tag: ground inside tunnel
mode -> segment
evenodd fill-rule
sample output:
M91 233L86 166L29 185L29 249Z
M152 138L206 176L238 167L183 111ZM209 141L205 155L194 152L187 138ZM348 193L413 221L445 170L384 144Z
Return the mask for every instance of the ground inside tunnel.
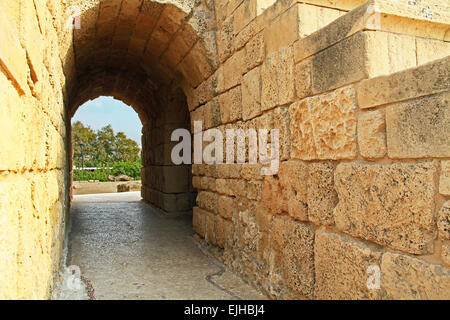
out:
M80 290L66 285L69 281L64 281L59 291L58 299L150 299L154 300L177 299L266 299L263 295L230 271L226 271L223 265L211 256L194 240L191 221L192 217L188 215L172 216L164 214L142 201L139 192L74 196L71 212L72 217L67 264L72 270L79 268L83 285ZM86 281L89 285L91 298L87 293Z

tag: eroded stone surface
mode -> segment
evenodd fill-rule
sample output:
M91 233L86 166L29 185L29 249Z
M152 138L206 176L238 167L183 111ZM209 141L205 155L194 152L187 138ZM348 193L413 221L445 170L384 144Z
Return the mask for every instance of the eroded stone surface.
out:
M381 294L380 290L369 290L367 286L367 282L370 275L367 271L370 266L380 267L382 251L378 249L344 235L320 230L316 232L314 249L315 255L315 269L316 279L314 295L315 299L381 299Z
M351 235L373 241L379 244L410 253L423 254L433 252L433 240L436 233L433 215L435 189L434 184L435 164L431 162L426 162L417 164L399 163L389 165L346 163L338 164L335 174L335 186L339 199L338 204L334 211L335 221L338 228Z
M439 237L442 239L450 240L450 200L444 202L438 213L437 222L438 227L439 231Z
M295 219L306 221L308 218L307 191L308 167L306 163L299 161L288 161L282 163L277 176L272 176L266 177L264 183L262 191L262 203L271 213L276 214L287 213Z
M291 149L291 157L304 160L323 159L353 159L356 155L356 140L355 93L353 87L346 87L326 94L316 96L302 100L291 105L289 109L291 120L290 132L292 144Z
M364 157L370 159L375 159L384 157L386 153L386 132L385 134L386 127L385 123L384 114L380 111L376 110L376 111L365 112L360 114L358 118L358 143L360 154Z
M439 184L439 193L443 195L449 196L450 194L450 160L442 160L441 163L441 170Z
M282 274L288 287L295 292L308 297L312 297L314 288L314 231L309 225L299 222L294 221L288 217L278 216L273 219L271 234L271 246L275 251L275 265L282 270Z
M443 266L429 263L417 258L400 254L388 252L383 255L381 264L382 286L389 298L394 299L442 299L446 300L450 299L450 269Z
M388 106L386 110L386 119L387 141L388 154L390 158L410 158L433 157L450 157L450 137L448 133L450 130L450 110L449 106L450 92L444 92L444 93L392 105Z
M325 162L323 163L313 163L309 164L309 171L307 179L308 191L307 197L308 215L309 220L315 224L328 225L334 225L334 219L333 210L338 201L337 194L334 188L334 173L335 165L330 162Z

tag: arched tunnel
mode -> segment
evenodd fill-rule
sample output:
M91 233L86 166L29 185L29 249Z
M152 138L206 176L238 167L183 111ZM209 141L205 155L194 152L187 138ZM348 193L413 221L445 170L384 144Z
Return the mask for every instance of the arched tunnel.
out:
M81 8L80 14L73 22L73 55L69 54L66 61L69 65L66 83L69 97L69 116L72 116L80 105L99 96L112 96L133 107L138 114L143 125L142 154L143 165L142 176L142 195L144 199L167 212L177 212L190 211L195 203L195 194L191 183L192 177L190 165L175 166L170 159L171 151L174 144L170 140L171 132L178 128L190 129L190 118L186 95L212 74L218 63L215 52L215 45L207 41L207 34L213 32L213 14L206 5L193 7L193 2L169 2L163 3L148 1L135 0L131 1L114 1L70 2L71 8Z

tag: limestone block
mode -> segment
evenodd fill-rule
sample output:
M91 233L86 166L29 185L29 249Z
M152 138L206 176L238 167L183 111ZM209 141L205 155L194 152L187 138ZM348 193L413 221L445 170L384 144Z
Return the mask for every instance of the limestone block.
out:
M450 299L450 269L440 265L432 264L415 257L394 253L388 252L383 255L381 265L382 283L382 287L386 290L387 296L391 299L442 299L446 300Z
M223 219L222 217L218 216L216 218L216 230L215 228L216 236L217 246L223 249L228 247L232 244L233 234L233 225L231 221Z
M450 240L450 200L449 200L445 202L444 203L438 213L437 222L439 233L439 238L445 240Z
M310 298L313 296L314 286L314 231L312 227L304 223L294 221L288 217L284 216L275 216L273 219L271 234L271 247L276 251L280 258L275 261L275 266L281 269L284 281L289 288L295 292Z
M342 14L340 11L325 7L321 7L302 3L296 3L271 22L265 29L264 34L266 45L266 50L267 54L279 50L280 48L292 45L297 40L305 37L320 29L337 18Z
M216 188L218 193L221 194L231 196L241 196L245 197L246 195L246 188L245 190L246 185L245 180L233 179L217 179L216 182Z
M380 105L409 99L445 91L450 89L449 80L450 82L450 58L446 58L412 69L405 70L391 75L378 77L362 81L358 89L358 100L360 108L367 108Z
M261 64L264 60L265 56L264 37L262 33L260 33L257 35L246 44L245 49L245 70L248 71Z
M279 133L279 157L280 161L288 160L290 157L290 151L291 141L289 132L290 124L290 119L289 108L285 107L279 107L264 113L261 117L255 118L256 122L252 124L251 128L259 129L267 129L268 142L270 142L271 130L277 129ZM268 152L270 155L270 146L267 146ZM261 147L259 150L261 151Z
M204 209L210 212L217 213L218 211L218 202L219 196L218 194L214 192L204 191L200 191L197 196L197 203L199 207Z
M216 227L217 225L216 220L219 217L209 212L206 212L205 217L205 240L209 243L213 245L217 245L217 236L216 238L217 232Z
M218 29L217 34L217 44L219 59L221 63L225 62L229 58L232 53L234 35L233 20L234 16L230 16L223 22L222 27Z
M430 39L421 38L417 37L416 39L417 51L417 64L420 65L425 64L431 61L439 59L446 57L450 55L450 43L448 42Z
M244 71L245 51L241 50L236 52L224 63L223 68L224 68L223 73L223 78L224 76L223 83L223 90L227 90L241 83L242 79L242 75Z
M362 79L366 77L365 60L366 52L365 33L359 33L345 39L333 46L319 53L312 58L313 72L313 92L318 93L345 85Z
M373 29L377 27L378 23L376 10L372 3L366 1L366 4L355 9L347 13L340 12L341 17L337 18L333 21L316 32L311 34L310 36L299 39L295 44L295 61L298 62L323 50L364 29ZM343 2L339 1L340 6Z
M442 245L442 249L441 256L442 260L447 267L450 267L450 241L446 240L448 241L443 241Z
M240 178L240 174L241 166L240 164L217 164L216 167L218 178L233 178L235 179Z
M370 267L375 268L380 266L382 251L363 242L355 240L347 236L336 233L328 232L324 230L320 230L316 232L314 249L315 265L315 280L314 299L381 299L381 290L373 289L368 289L367 283L370 276L368 273Z
M439 193L443 195L450 196L450 160L442 160L441 163L441 169L439 185Z
M445 92L437 95L417 99L388 106L386 112L387 148L389 158L396 158L444 157L450 157L450 137L448 133L450 130L450 110L449 106L450 92Z
M236 198L222 195L221 194L218 198L218 213L224 218L230 220L233 216L237 209L237 207Z
M261 75L262 77L262 110L267 110L277 106L285 105L295 100L295 88L294 73L293 54L292 47L288 47L282 49L267 56L267 58L262 67Z
M394 249L416 254L433 253L433 241L436 231L433 215L434 209L434 176L436 169L432 161L414 164L408 163L397 163L389 165L378 165L350 163L342 163L338 165L335 174L335 188L338 195L339 201L334 211L336 226L341 230L353 236L360 237Z
M311 95L312 93L312 74L311 76L312 69L312 65L311 60L307 60L300 63L295 66L295 83L296 95L298 99L301 99Z
M215 178L209 177L201 177L201 186L203 190L207 190L215 192L216 190L215 182Z
M194 231L202 237L204 238L205 237L206 217L206 212L198 207L194 207L193 210L193 227Z
M268 25L264 28L264 39L266 50L267 55L269 55L273 52L275 52L284 47L290 46L298 39L299 35L298 9L298 5L294 5L289 9L285 12L279 16Z
M338 201L337 194L334 188L334 165L330 162L321 162L317 163L313 163L309 164L307 182L307 196L308 218L310 222L321 225L333 225L334 221L333 210Z
M243 120L248 120L253 118L261 114L261 66L253 69L244 75L242 85L242 116Z
M204 187L202 183L202 177L198 176L194 176L192 179L192 184L195 189L200 190L205 190Z
M233 13L234 17L234 26L235 34L237 34L249 23L257 16L257 0L246 0L248 1L243 1L239 6Z
M259 164L243 164L241 167L241 177L246 180L263 180L263 176L261 174L261 165Z
M367 159L375 159L384 157L387 151L386 148L386 132L385 134L386 127L384 114L379 110L361 113L358 115L358 143L360 154Z
M238 86L226 92L219 96L218 101L219 99L221 117L222 123L226 124L227 123L234 122L237 120L242 118L242 99L241 86Z
M21 36L23 37L22 42L26 50L29 61L30 62L32 81L35 82L42 80L43 68L44 68L43 61L43 43L35 7L33 2L29 1L22 5L21 10L22 20L21 29Z
M13 81L14 85L20 94L26 93L27 88L27 79L29 70L27 62L25 50L22 48L18 38L18 32L14 25L10 22L3 12L0 15L0 37L3 41L0 41L0 65L8 77Z
M291 105L289 111L291 119L290 134L292 146L291 147L291 158L306 160L319 159L353 159L356 155L356 140L355 95L353 87L346 87L325 94L304 99Z
M288 213L292 218L303 221L308 221L308 215L307 192L308 170L308 167L306 163L299 161L288 161L286 162L282 162L277 176L273 177L269 176L264 179L261 202L266 209L273 214Z

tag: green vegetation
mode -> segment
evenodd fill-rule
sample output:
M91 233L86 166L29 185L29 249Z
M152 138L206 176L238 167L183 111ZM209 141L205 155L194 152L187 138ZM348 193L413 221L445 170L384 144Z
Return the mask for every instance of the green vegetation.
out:
M123 174L135 179L139 179L142 165L140 157L140 147L134 140L128 139L122 131L115 134L111 126L109 125L101 129L96 132L78 121L72 125L73 146L74 153L73 162L76 168L102 168L91 171L79 169L74 169L73 174L74 181L84 181L91 180L108 181L108 175L117 176Z

